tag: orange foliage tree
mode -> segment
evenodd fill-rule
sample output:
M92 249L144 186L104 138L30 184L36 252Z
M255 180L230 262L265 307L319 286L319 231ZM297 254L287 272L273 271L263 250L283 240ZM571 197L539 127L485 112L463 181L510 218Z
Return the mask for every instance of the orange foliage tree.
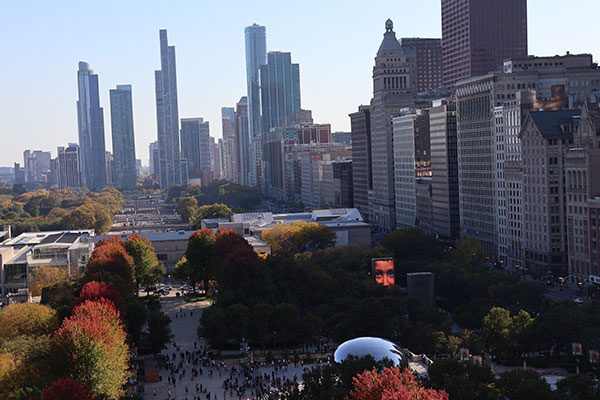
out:
M88 300L96 301L97 300L104 299L112 302L116 309L121 313L123 309L123 303L120 295L114 284L111 282L104 282L90 281L84 285L76 304L78 305Z
M439 391L432 389L425 389L420 383L416 381L409 368L402 371L397 367L393 368L384 368L383 372L378 373L376 369L364 372L353 378L354 389L350 393L348 400L448 400L450 396L444 391Z
M87 265L84 279L85 283L93 280L113 282L118 289L122 296L133 294L136 288L135 279L134 263L133 259L122 246L110 243L95 248Z
M126 335L119 317L119 312L115 310L114 304L104 299L97 301L87 301L75 307L70 318L65 319L53 338L51 354L54 358L54 373L59 377L69 376L88 385L98 396L108 399L118 399L122 393L122 387L127 381L128 376L129 349L125 341Z

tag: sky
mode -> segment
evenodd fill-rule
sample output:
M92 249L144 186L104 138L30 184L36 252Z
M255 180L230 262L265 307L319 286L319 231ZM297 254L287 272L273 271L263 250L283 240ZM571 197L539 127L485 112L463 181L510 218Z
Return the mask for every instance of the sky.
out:
M148 144L157 139L154 85L154 70L160 68L158 29L168 29L169 44L175 45L180 118L203 117L210 122L211 136L221 137L221 106L233 107L246 92L244 27L256 23L266 26L268 51L291 51L293 61L300 64L302 108L311 109L316 123L331 123L333 131L349 131L350 121L348 114L356 111L359 105L369 103L372 93L372 70L375 54L381 42L386 18L392 18L397 37L441 37L440 0L305 0L300 2L265 0L208 1L204 0L111 0L93 1L40 0L18 1L0 0L2 17L0 25L0 137L0 166L12 166L14 161L22 163L25 149L50 151L56 156L56 147L77 141L77 88L76 73L79 60L88 62L99 76L101 105L104 109L106 149L112 151L110 120L109 90L119 84L132 84L136 156L148 165ZM600 42L596 33L600 4L599 0L528 0L528 34L529 54L548 55L571 53L592 53L596 61L600 56Z

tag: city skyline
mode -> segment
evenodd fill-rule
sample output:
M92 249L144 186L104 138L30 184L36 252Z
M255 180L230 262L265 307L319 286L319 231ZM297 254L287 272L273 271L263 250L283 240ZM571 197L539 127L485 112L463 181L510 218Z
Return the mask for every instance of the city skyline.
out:
M284 18L265 3L250 5L239 3L242 12L232 15L227 7L217 5L202 11L211 17L204 26L192 23L201 6L191 3L179 3L166 11L156 3L142 9L136 4L119 4L108 2L93 22L76 17L90 10L69 5L52 6L41 3L34 9L12 4L7 7L7 23L0 28L10 40L7 47L6 59L15 61L0 65L0 73L12 79L3 81L0 99L4 134L19 135L20 141L11 141L0 150L4 167L21 161L22 151L29 148L55 152L57 145L77 141L77 116L73 103L78 95L73 77L79 60L87 60L100 76L100 106L104 108L105 127L110 126L108 90L118 84L131 83L135 92L136 153L145 165L148 161L148 144L156 139L156 120L152 74L156 66L157 43L156 30L168 28L171 40L177 48L180 118L202 115L218 127L212 135L220 137L220 108L233 105L246 91L244 28L254 23L266 26L268 51L291 51L295 61L302 65L302 85L303 107L313 110L315 122L332 124L332 131L349 131L348 113L355 112L357 104L367 104L372 94L371 69L384 22L388 17L395 21L397 37L441 37L440 2L432 0L409 6L393 8L390 2L374 2L368 10L358 14L351 5L341 10L331 4L294 6L286 12L296 18ZM547 55L588 52L597 57L600 53L600 45L583 32L600 5L579 0L580 7L558 8L560 2L530 0L528 10L529 54ZM558 12L566 19L575 18L580 22L567 34L548 28L547 22ZM128 21L128 27L118 25L109 32L104 29L109 17L118 21ZM112 148L111 133L105 128L106 148ZM67 17L75 24L47 25ZM232 60L227 62L199 63L206 58L214 60ZM309 16L312 23L309 30L304 23ZM76 35L84 26L87 35ZM20 91L38 95L19 95ZM26 23L20 15L27 12ZM346 62L339 64L340 57L345 57ZM310 40L318 36L327 40ZM587 13L576 13L584 7ZM39 117L30 118L32 111ZM135 52L130 44L135 42ZM337 44L332 48L330 40Z

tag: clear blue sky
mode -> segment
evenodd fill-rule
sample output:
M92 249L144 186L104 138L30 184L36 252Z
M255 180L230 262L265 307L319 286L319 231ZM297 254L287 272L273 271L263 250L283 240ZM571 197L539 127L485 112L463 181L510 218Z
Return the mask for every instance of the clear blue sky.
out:
M220 112L221 106L233 106L246 92L244 42L243 28L255 22L267 27L267 50L291 51L294 62L300 63L302 107L312 109L315 122L332 123L332 130L349 130L349 114L370 101L372 90L371 74L373 58L382 38L385 19L392 18L398 37L440 37L440 0L398 0L394 1L364 0L308 0L297 2L258 0L203 1L199 0L137 0L69 1L63 0L13 1L3 0L2 4L0 82L0 166L12 166L13 161L21 162L24 149L49 150L55 155L57 146L77 141L76 105L77 94L76 73L78 60L89 62L99 76L102 106L104 110L107 150L112 151L108 91L118 84L132 84L137 157L148 164L148 144L156 139L156 117L154 91L154 70L159 68L158 29L168 28L169 42L176 47L180 117L203 117L211 122L211 135L221 137ZM548 55L589 52L600 58L600 41L597 37L597 19L600 14L600 0L529 0L529 54Z

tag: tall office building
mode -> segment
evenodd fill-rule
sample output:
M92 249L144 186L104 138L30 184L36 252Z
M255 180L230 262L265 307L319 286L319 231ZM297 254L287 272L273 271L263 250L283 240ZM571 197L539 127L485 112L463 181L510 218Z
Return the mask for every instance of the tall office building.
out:
M396 224L397 229L406 229L419 226L419 219L417 213L417 180L431 176L431 171L429 119L429 113L425 110L418 110L414 112L408 112L404 115L393 118L393 145Z
M418 92L425 92L437 90L443 84L442 63L442 46L441 39L437 38L402 38L401 43L402 47L408 50L412 50L416 59L416 83Z
M135 188L137 180L135 165L135 148L133 118L132 103L132 90L131 85L117 85L116 89L110 89L111 121L113 153L114 160L113 167L113 175L115 183L119 188L130 189Z
M456 101L451 98L435 102L430 110L430 135L432 182L432 195L433 233L438 235L442 240L453 241L459 237L460 225L457 141L456 116Z
M28 182L36 182L45 183L49 175L51 160L51 152L25 150L24 153L24 159L25 181Z
M81 179L82 175L80 167L81 165L80 146L76 144L71 143L66 147L57 147L57 164L58 170L57 177L59 189L76 188L81 186Z
M175 47L168 45L167 30L159 30L160 42L161 70L155 70L157 121L157 128L159 147L159 172L160 186L165 188L172 184L187 184L187 170L186 161L182 159L180 154L178 109L175 53Z
M396 220L394 182L392 117L400 115L402 109L413 105L416 92L416 87L414 73L415 69L414 58L408 56L400 44L393 29L393 23L389 18L386 22L384 37L375 58L375 65L373 69L373 98L371 102L371 138L373 189L372 206L372 223L384 231L391 231L396 229Z
M234 136L235 130L235 107L222 107L221 110L222 119L223 127L223 138L231 136Z
M527 0L441 0L442 24L443 64L444 84L452 87L457 81L467 78L486 74L492 71L498 71L505 59L510 58L527 58Z
M193 178L201 178L203 174L212 170L211 165L211 150L209 122L202 119L204 118L183 118L181 121L181 135L183 155L187 160L189 176Z
M248 104L247 97L243 96L236 105L235 120L235 139L236 159L238 160L236 173L237 177L236 181L238 184L251 185L250 166L250 140L248 116Z
M79 67L77 75L79 100L77 101L78 121L78 129L79 135L81 181L83 185L95 191L101 190L106 184L104 121L103 118L103 110L100 106L99 101L98 75L93 73L90 65L85 62L79 62Z
M245 28L246 75L247 77L247 98L248 116L249 150L250 164L256 165L257 161L257 156L254 150L255 147L251 145L254 141L262 132L261 127L260 88L259 67L267 63L266 36L266 27L254 24ZM256 167L249 168L249 184L253 186L257 185Z
M260 79L262 119L263 123L262 130L263 135L275 128L283 127L291 125L294 121L294 113L301 109L299 65L291 62L291 53L287 52L269 52L267 64L260 66Z
M372 186L373 182L371 156L371 124L370 107L364 105L359 107L358 111L349 115L351 120L352 150L352 171L353 197L354 207L358 209L365 220L371 221L371 210L369 197L369 193L372 193Z
M159 163L159 145L158 141L149 143L149 168L151 176L159 177L158 176L160 168Z

